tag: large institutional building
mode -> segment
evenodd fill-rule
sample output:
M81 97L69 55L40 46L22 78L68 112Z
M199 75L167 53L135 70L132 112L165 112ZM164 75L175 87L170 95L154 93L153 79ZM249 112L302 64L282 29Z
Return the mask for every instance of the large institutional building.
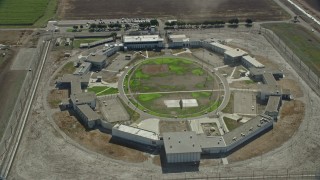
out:
M283 78L283 72L269 69L252 57L246 52L240 49L232 48L212 39L204 40L189 39L184 35L169 35L169 48L197 47L201 47L219 54L223 56L225 63L233 62L240 63L249 70L251 79L262 82L258 95L261 100L267 102L266 108L263 114L258 115L234 130L219 136L207 136L204 134L197 134L194 132L172 132L164 133L161 137L160 135L150 131L120 124L113 125L107 122L99 115L95 111L97 98L95 94L81 91L89 84L89 70L93 67L102 69L109 63L107 58L121 49L126 50L157 49L164 48L164 40L157 35L146 35L144 36L123 36L123 44L119 45L106 45L105 51L100 54L91 54L80 60L78 69L72 74L68 74L57 79L57 86L65 86L71 89L71 94L69 99L60 105L65 108L73 108L83 122L88 128L92 128L96 125L101 125L108 128L112 127L112 136L145 145L155 147L164 147L168 163L191 162L195 162L200 161L201 154L226 154L232 152L238 147L250 141L262 133L273 128L273 122L278 119L279 109L282 103L282 99L290 99L290 90L283 89L278 85L276 79Z

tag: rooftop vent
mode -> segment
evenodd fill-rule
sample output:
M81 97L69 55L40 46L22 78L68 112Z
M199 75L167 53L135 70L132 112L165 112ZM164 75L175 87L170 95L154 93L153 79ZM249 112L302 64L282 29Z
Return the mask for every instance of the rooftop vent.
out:
M169 147L172 148L172 146Z
M233 137L233 140L236 141L237 137Z
M192 139L192 136L190 136L190 139Z
M194 147L194 143L192 146Z
M181 141L178 142L181 143Z

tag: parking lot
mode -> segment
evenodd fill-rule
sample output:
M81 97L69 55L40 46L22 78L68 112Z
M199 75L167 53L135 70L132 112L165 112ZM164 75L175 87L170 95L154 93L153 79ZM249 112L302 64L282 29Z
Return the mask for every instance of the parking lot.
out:
M247 115L254 115L257 113L256 102L256 94L251 92L234 92L234 113L237 113Z

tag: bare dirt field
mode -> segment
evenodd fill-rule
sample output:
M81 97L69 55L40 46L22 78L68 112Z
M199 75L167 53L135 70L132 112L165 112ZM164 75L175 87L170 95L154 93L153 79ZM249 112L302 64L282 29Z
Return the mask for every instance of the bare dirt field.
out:
M256 139L250 143L235 152L228 157L229 162L233 162L240 161L251 158L257 156L261 156L261 155L281 146L282 144L292 137L299 127L303 119L305 111L305 107L304 103L298 100L292 100L294 101L284 102L281 110L280 117L277 123L274 124L274 129L266 133L262 136Z
M288 18L288 14L271 0L223 0L164 0L151 1L145 0L137 0L133 1L121 0L116 1L106 0L102 2L99 0L90 0L92 1L84 0L62 0L58 9L59 17L62 19L84 19L107 18L123 18L130 17L134 18L137 17L141 18L146 17L157 17L176 18L191 21L195 21L229 19L232 18L237 17L241 19L250 18L257 20L280 20Z
M278 82L278 83L282 88L286 89L290 89L290 91L294 98L298 98L303 97L303 93L300 87L299 86L299 85L295 80L291 79L283 78L285 79L280 79Z
M187 121L161 121L159 122L159 126L160 134L161 134L165 132L179 132L190 131L190 127Z
M20 30L22 31L17 31L1 30L0 33L0 44L13 45L22 44L22 41L23 43L26 38L27 40L27 35L29 35L33 32L32 31Z
M170 71L169 70L169 68L167 64L162 64L164 65L146 65L142 67L142 72L148 74L156 74L166 72Z
M75 117L70 115L66 110L62 112L58 112L53 115L54 120L61 130L74 140L83 146L91 150L107 156L118 160L122 160L128 162L132 162L136 163L143 162L147 160L147 156L146 156L140 151L133 149L121 145L110 143L111 135L101 132L97 130L91 131L87 131L78 121Z
M63 100L68 98L69 91L66 89L54 89L52 90L51 90L48 96L48 102L50 107L53 108L57 108L59 107L59 103Z

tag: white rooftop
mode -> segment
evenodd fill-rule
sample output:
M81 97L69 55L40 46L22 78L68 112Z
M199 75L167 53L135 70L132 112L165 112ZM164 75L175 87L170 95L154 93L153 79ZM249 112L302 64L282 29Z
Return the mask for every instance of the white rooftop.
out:
M244 56L242 58L251 64L255 67L257 68L261 68L265 67L265 66L254 58L248 55Z
M123 42L126 43L142 42L156 42L163 41L163 38L160 38L159 35L145 35L143 36L124 36L123 38Z
M172 39L177 39L175 38L181 39L186 38L186 35L182 34L180 35L169 35L169 38Z
M235 49L231 48L231 50L227 50L225 53L225 55L227 55L231 57L240 57L248 54L246 53L248 52L246 52L242 50L237 48L238 49Z
M154 132L149 131L133 127L119 124L117 124L112 128L115 128L119 130L127 133L132 134L143 137L155 140L159 140L159 135Z

